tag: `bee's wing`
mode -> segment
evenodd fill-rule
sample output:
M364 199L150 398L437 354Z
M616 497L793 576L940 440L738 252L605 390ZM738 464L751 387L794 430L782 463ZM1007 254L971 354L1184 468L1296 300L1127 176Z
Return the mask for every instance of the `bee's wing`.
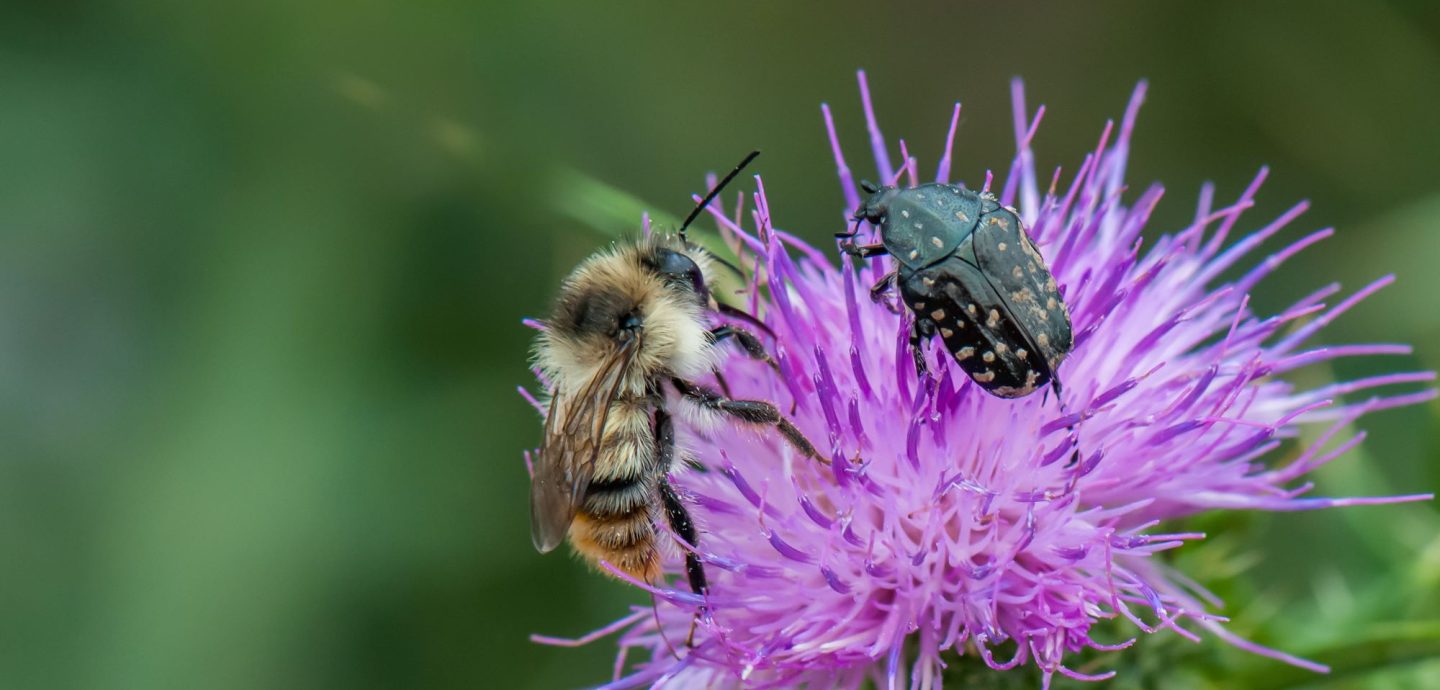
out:
M639 350L637 337L622 344L598 369L586 385L572 396L553 396L546 420L543 443L533 470L531 489L532 543L542 553L552 550L562 542L590 483L610 408L635 352Z

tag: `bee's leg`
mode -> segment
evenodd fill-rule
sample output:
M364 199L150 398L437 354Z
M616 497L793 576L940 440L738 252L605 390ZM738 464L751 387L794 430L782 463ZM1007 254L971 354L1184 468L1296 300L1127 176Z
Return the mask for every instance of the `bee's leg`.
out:
M688 511L667 478L661 478L659 485L660 495L667 521L675 535L689 546L684 547L686 574L691 590L702 597L708 592L708 584L703 564L699 556L693 549L698 547L698 535L692 519ZM686 647L693 647L696 625L706 612L703 604L696 612L686 639Z
M736 307L718 301L714 303L716 311L730 317L745 321L772 338L775 338L775 333L762 321L750 313Z
M709 331L712 342L719 342L730 337L734 337L749 357L766 363L777 375L781 374L781 370L778 364L768 353L759 339L752 333L742 328L733 325L725 324ZM725 381L717 369L715 373L722 392L727 399L732 396ZM791 414L795 412L798 402L792 399Z
M684 546L687 579L693 592L703 597L708 591L708 585L702 562L695 550L698 546L698 533L689 512L669 481L668 473L674 461L675 451L675 440L673 422L669 414L664 409L655 409L654 418L657 469L661 473L658 488L666 520L674 534L688 546ZM686 640L686 647L692 647L696 625L705 611L703 605L696 613Z
M749 357L765 363L779 374L779 366L764 348L760 340L752 333L740 327L727 324L712 329L709 333L711 341L717 343L733 337Z
M758 425L773 425L792 446L804 455L824 465L829 462L821 457L815 447L794 424L784 417L773 403L759 400L731 400L710 389L675 377L670 380L683 397L705 409L721 413L747 423Z

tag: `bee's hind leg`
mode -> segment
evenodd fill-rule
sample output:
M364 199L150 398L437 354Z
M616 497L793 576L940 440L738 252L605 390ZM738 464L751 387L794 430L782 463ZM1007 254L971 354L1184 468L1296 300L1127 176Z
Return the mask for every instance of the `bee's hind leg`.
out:
M708 591L708 585L702 561L695 550L698 546L698 533L692 518L669 480L668 473L674 461L675 445L673 422L669 414L664 409L656 409L655 414L655 435L657 467L662 474L658 486L661 501L667 522L673 532L684 544L686 575L692 591L703 597ZM686 639L686 646L692 648L697 625L705 611L703 604L696 612Z
M677 377L671 379L674 386L686 400L705 409L727 415L740 421L755 425L773 425L792 446L803 455L823 464L829 464L827 460L820 456L813 443L770 402L758 400L732 400L712 390Z
M703 597L708 591L708 583L702 561L696 552L698 535L692 518L680 498L666 477L659 482L659 492L668 524L677 537L684 542L685 564L687 579L693 592ZM703 603L697 610L686 637L686 647L694 647L694 637L699 620L704 616L706 610Z

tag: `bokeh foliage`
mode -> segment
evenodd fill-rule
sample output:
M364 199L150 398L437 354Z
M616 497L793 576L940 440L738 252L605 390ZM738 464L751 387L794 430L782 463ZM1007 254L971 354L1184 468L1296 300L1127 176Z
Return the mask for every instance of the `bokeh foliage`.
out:
M0 6L0 533L0 686L22 688L560 688L607 676L610 649L554 650L529 644L528 633L577 634L610 620L637 597L561 556L538 557L529 547L522 449L538 441L539 423L513 390L527 384L525 315L540 315L558 278L617 229L634 232L641 207L674 218L710 171L757 147L778 222L816 241L836 230L842 212L816 104L831 101L856 160L865 146L852 69L869 68L884 129L933 162L953 99L966 102L955 169L969 181L1007 163L1012 146L1007 80L1018 73L1050 111L1037 142L1042 166L1074 166L1141 76L1153 83L1137 137L1131 179L1167 182L1155 228L1187 221L1202 180L1232 198L1262 163L1274 169L1249 227L1306 196L1316 204L1288 236L1333 224L1340 234L1293 262L1254 300L1270 310L1334 277L1352 287L1392 270L1400 282L1330 328L1325 339L1414 342L1415 356L1300 373L1304 383L1440 364L1440 136L1440 14L1433 3L1182 4L825 3L363 2L13 1ZM1440 518L1431 504L1295 515L1199 517L1214 542L1185 548L1177 559L1225 595L1238 630L1345 668L1332 679L1307 676L1208 641L1199 647L1163 635L1140 641L1113 687L1438 687L1440 664L1383 663L1430 655L1440 620ZM1435 404L1368 417L1369 442L1319 475L1322 493L1424 492L1440 487L1440 427Z

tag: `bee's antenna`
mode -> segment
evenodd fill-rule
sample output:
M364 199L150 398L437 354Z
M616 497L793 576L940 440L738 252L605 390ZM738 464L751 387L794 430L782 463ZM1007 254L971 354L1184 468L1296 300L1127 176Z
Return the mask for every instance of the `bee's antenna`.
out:
M699 215L740 172L755 158L760 154L760 150L753 150L742 161L703 198L684 221L677 232L682 242L686 241L686 230L689 226Z

